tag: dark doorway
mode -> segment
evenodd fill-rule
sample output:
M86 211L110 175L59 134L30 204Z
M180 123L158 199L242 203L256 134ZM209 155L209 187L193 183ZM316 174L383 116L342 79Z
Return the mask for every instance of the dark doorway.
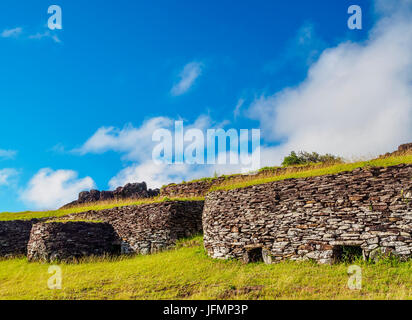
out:
M355 261L358 260L363 259L363 251L361 247L359 246L354 246L338 245L340 246L335 246L333 249L334 259L336 263L342 262L346 263L350 263Z
M254 248L251 248L246 250L243 255L243 261L244 263L263 262L262 247L258 247Z

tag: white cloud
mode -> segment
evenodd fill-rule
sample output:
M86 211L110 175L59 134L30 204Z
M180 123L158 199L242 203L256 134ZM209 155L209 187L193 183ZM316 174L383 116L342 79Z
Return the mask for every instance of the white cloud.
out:
M271 73L288 70L288 72L295 70L305 69L317 59L322 51L326 47L326 43L317 35L315 25L309 21L306 21L297 31L295 36L288 40L285 46L272 61L270 61L264 65L264 71Z
M89 153L99 154L110 151L114 151L123 154L122 159L133 162L133 163L122 170L110 180L109 185L112 189L130 182L138 182L145 181L150 188L160 187L171 182L194 179L213 175L216 170L219 174L240 172L241 166L205 165L171 164L155 164L152 160L152 152L154 147L158 142L152 142L152 135L154 131L161 128L170 130L173 138L174 126L174 120L169 118L161 117L146 120L138 129L129 124L122 129L111 127L104 127L100 128L78 149L74 150L75 152L83 155ZM186 132L191 129L198 129L205 133L208 128L222 128L227 124L227 120L216 124L208 115L201 115L192 123L184 123L184 131Z
M180 72L179 77L180 78L179 82L174 85L171 90L171 94L175 96L178 96L183 94L188 91L195 81L201 74L202 72L203 64L198 62L191 62L184 66L183 70Z
M39 32L35 34L29 35L24 37L24 39L32 39L36 40L47 39L51 39L55 42L57 43L61 43L61 41L59 37L54 33L53 33L48 30L43 31L45 32ZM0 37L5 38L16 38L20 36L23 32L23 28L19 27L15 27L17 28L7 29L3 30L0 34Z
M188 181L205 177L211 177L216 175L240 173L244 167L240 164L210 165L168 164L156 164L151 160L149 160L140 164L134 164L121 170L117 175L110 180L109 185L112 190L127 183L129 183L145 181L149 188L159 188L170 183L179 183L182 181Z
M293 88L287 88L275 94L257 98L248 109L249 116L260 121L263 139L273 146L261 146L261 166L280 164L282 158L292 150L304 150L339 154L348 158L381 154L395 149L399 144L412 141L412 18L411 11L406 11L404 6L401 14L395 13L390 17L386 16L380 20L370 33L369 39L361 43L344 42L335 47L324 50L320 56L310 67L305 81ZM145 180L150 187L159 187L164 184L212 175L216 170L219 174L226 173L240 172L240 166L229 165L223 166L155 165L150 160L151 148L132 147L138 139L132 139L133 143L123 143L130 134L139 129L130 128L121 134L112 135L114 129L101 133L99 140L103 143L96 150L104 150L110 145L112 149L125 153L127 158L138 161L121 171L111 179L110 184L113 188L126 183ZM209 118L198 120L206 126L212 122ZM234 113L238 114L243 102L240 99ZM150 156L138 157L137 154L145 154ZM305 39L311 36L303 32Z
M18 37L22 32L23 29L20 27L15 27L17 28L10 29L6 29L1 33L1 37L4 38Z
M0 186L6 186L10 185L12 179L18 175L18 171L16 169L10 168L6 168L4 169L0 169Z
M400 144L412 141L412 26L411 1L408 1L408 11L383 17L371 32L368 40L362 43L345 42L324 51L319 58L310 68L306 80L296 87L285 89L271 96L262 96L254 101L249 109L249 116L260 121L264 140L280 143L279 146L262 150L262 160L272 159L278 161L292 150L301 150L336 153L349 158L365 155L377 155L393 150Z
M196 176L196 173L191 170L191 166L184 164L179 165L175 164L170 165L166 164L155 164L153 161L149 160L140 164L135 164L122 170L114 177L110 180L109 184L110 188L114 189L119 186L122 186L129 183L145 181L149 188L159 188L162 186L175 181L181 181Z
M0 158L7 159L14 159L15 155L16 157L17 151L13 150L8 150L0 149Z
M118 152L124 154L123 160L144 162L152 157L152 153L153 147L159 142L152 142L152 133L158 129L167 129L173 132L175 123L173 119L165 117L155 117L145 121L140 127L136 128L130 124L126 125L123 129L112 127L101 127L79 148L72 151L83 155L88 153L101 154L110 151ZM184 129L188 130L192 128L196 128L202 130L209 128L213 123L209 116L205 115L200 115L192 124L184 125ZM221 127L225 122L216 125Z
M53 41L57 43L61 43L61 41L56 34L54 34L49 31L45 31L42 33L38 33L29 36L29 39L40 40L45 38L49 38L53 40Z
M406 15L410 14L410 12L412 4L412 0L375 0L374 3L375 11L379 14L384 16L395 15Z
M93 153L100 154L111 150L125 154L124 159L126 160L139 161L145 160L152 155L151 151L154 145L152 141L152 134L156 129L165 128L171 129L174 122L170 119L165 117L157 117L148 120L143 123L141 127L136 128L129 124L122 129L120 129L113 127L101 127L94 133L92 137L87 140L82 147L73 151L82 154Z
M28 204L33 206L38 209L54 209L74 200L77 199L78 193L82 191L91 189L95 187L95 183L89 176L79 180L77 172L70 170L58 170L54 171L48 168L43 168L31 178L26 189L21 192L21 199Z
M245 100L241 98L238 101L233 113L234 115L235 120L240 114L240 109L241 109L243 105Z

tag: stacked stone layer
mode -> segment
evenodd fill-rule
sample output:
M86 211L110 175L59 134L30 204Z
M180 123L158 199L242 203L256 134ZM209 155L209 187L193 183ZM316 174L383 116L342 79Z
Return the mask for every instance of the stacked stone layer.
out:
M175 244L177 239L190 236L202 232L202 214L204 201L169 201L165 202L153 203L134 206L127 206L99 211L93 211L65 216L63 219L101 220L112 225L115 231L121 240L121 247L122 253L133 253L146 254L155 252L169 248Z
M34 219L32 220L26 220L4 221L0 221L0 256L3 257L23 255L26 255L27 251L27 244L29 240L32 227L33 224L38 222L40 220Z
M307 166L293 167L275 167L260 171L256 173L244 174L236 174L228 176L222 176L215 178L205 179L189 182L185 182L178 184L172 184L165 186L160 189L160 196L163 197L173 198L178 197L182 198L199 197L203 197L207 195L212 188L221 186L222 184L237 183L247 180L253 179L264 178L270 176L288 174L286 173L304 171L313 168L313 165L305 165Z
M341 246L360 246L366 259L379 252L386 253L390 252L404 259L410 257L412 252L412 179L412 165L402 165L383 168L359 169L350 172L300 179L291 179L227 191L223 190L214 191L206 197L203 219L204 243L209 255L215 258L247 258L249 251L261 248L264 260L269 263L286 259L299 260L314 259L321 263L332 263L337 259L336 254Z
M120 254L120 241L112 226L107 223L77 222L47 222L43 223L38 223L33 225L27 247L27 255L29 261L70 261L88 256L96 256Z

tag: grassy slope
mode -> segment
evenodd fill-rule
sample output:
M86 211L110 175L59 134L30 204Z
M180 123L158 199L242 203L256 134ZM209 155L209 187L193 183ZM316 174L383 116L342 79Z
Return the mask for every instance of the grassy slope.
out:
M210 191L222 189L227 190L265 183L292 178L301 178L331 174L347 171L351 171L357 168L383 166L383 167L396 165L404 163L408 164L412 164L412 155L408 154L401 156L394 156L381 159L351 163L346 163L330 165L315 165L311 168L307 169L297 168L291 167L289 173L277 175L271 174L269 169L267 176L258 178L251 176L242 176L240 181L233 181L228 179L220 185L212 188ZM167 200L201 200L204 198L184 198L168 199L157 197L159 198L144 200L130 200L114 202L112 201L96 203L92 205L88 204L67 209L48 211L8 213L0 213L0 221L23 219L28 219L48 217L58 217L73 213L77 213L92 210L102 210L120 206L131 205L137 205L147 203L161 202Z
M352 171L357 168L372 167L384 167L402 164L412 164L412 155L396 156L373 160L350 163L341 163L332 165L320 166L316 166L312 169L301 171L292 172L285 174L263 177L265 178L255 178L251 177L243 181L232 183L228 181L219 186L212 188L212 190L227 190L246 187L248 186L266 183L293 178L302 178L332 174L348 171Z
M47 289L48 264L30 263L24 258L18 258L0 261L0 299L221 299L399 299L412 298L412 261L401 263L382 262L374 265L358 262L362 268L363 278L363 288L359 292L347 289L347 265L341 264L330 266L316 265L309 262L300 263L286 262L275 265L254 264L243 265L238 261L223 261L213 260L207 257L201 245L202 238L198 237L190 242L183 242L179 249L148 256L123 257L116 260L92 260L74 265L61 265L63 272L63 290L51 290ZM341 164L281 175L243 181L239 183L228 183L219 188L229 189L290 178L297 178L337 173L367 166L389 166L404 163L412 163L412 155L347 164ZM71 213L105 209L125 205L132 205L165 200L159 199L147 201L132 201L113 203L102 203L63 210L40 212L7 213L0 214L0 220L27 219L43 217L60 216Z
M45 211L38 211L16 212L10 213L6 212L4 213L0 213L0 221L19 220L25 220L37 218L60 217L66 215L74 213L79 213L94 210L98 211L101 210L130 205L138 205L151 203L155 203L172 200L186 201L195 200L203 200L203 198L178 198L174 199L160 198L153 198L155 199L141 200L133 200L117 201L98 202L93 204L89 204L81 205L71 208L59 210Z
M197 237L189 241L181 242L180 247L175 250L147 256L138 256L113 260L92 261L71 265L62 264L63 280L63 290L51 290L47 289L48 271L49 264L27 263L25 257L0 261L0 299L219 299L223 298L228 299L403 299L412 298L412 262L396 263L383 262L373 265L359 262L363 275L362 290L356 291L347 288L348 275L347 271L348 265L342 263L334 266L318 265L308 262L301 263L293 262L286 262L274 265L267 265L260 263L244 265L237 261L227 261L213 260L207 257L201 245L202 237Z

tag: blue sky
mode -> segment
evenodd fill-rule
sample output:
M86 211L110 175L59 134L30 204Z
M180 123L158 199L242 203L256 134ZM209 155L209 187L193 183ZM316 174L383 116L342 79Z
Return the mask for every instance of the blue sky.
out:
M206 128L217 126L228 128L260 128L265 149L263 163L275 165L288 149L298 145L323 152L334 151L333 146L340 145L347 154L356 156L375 141L360 133L365 142L356 147L342 145L346 135L334 135L334 126L317 131L319 139L310 143L299 136L311 136L310 130L295 134L295 129L313 121L313 127L318 128L315 119L306 118L296 123L281 120L294 118L293 114L287 116L285 109L301 114L296 105L312 104L310 93L322 92L317 85L322 74L340 70L339 65L326 69L328 57L321 59L324 52L331 57L342 52L343 63L357 50L365 62L358 66L353 62L349 65L367 74L368 56L373 56L389 29L376 26L399 9L382 5L385 1L355 1L363 11L363 30L349 30L347 9L354 1L292 1L110 1L35 1L3 0L0 4L0 105L1 109L0 178L0 212L55 207L76 196L78 191L92 187L108 189L126 181L149 180L149 187L175 179L187 179L210 172L192 168L154 170L148 162L150 130L171 120L183 119L185 124ZM57 3L62 9L63 29L50 31L47 27L47 7ZM410 126L407 122L389 140L367 150L376 153L408 138ZM357 111L369 108L375 99L365 101L349 100L348 104L354 104L354 113L364 124L372 120ZM409 55L402 66L391 66L390 76L401 78L397 71L409 67ZM336 84L356 97L363 88L348 88L343 82ZM322 122L335 121L339 112L332 110ZM373 129L387 116L385 112L377 114ZM287 96L288 88L301 97L296 101ZM408 101L399 103L399 114L410 106ZM349 120L348 130L363 125ZM383 97L393 101L402 96L400 88L395 97ZM329 137L335 137L335 142L323 143ZM341 101L338 93L329 100ZM407 76L399 85L408 85ZM159 179L151 179L151 169ZM365 88L365 96L371 93ZM372 87L371 91L384 83Z

